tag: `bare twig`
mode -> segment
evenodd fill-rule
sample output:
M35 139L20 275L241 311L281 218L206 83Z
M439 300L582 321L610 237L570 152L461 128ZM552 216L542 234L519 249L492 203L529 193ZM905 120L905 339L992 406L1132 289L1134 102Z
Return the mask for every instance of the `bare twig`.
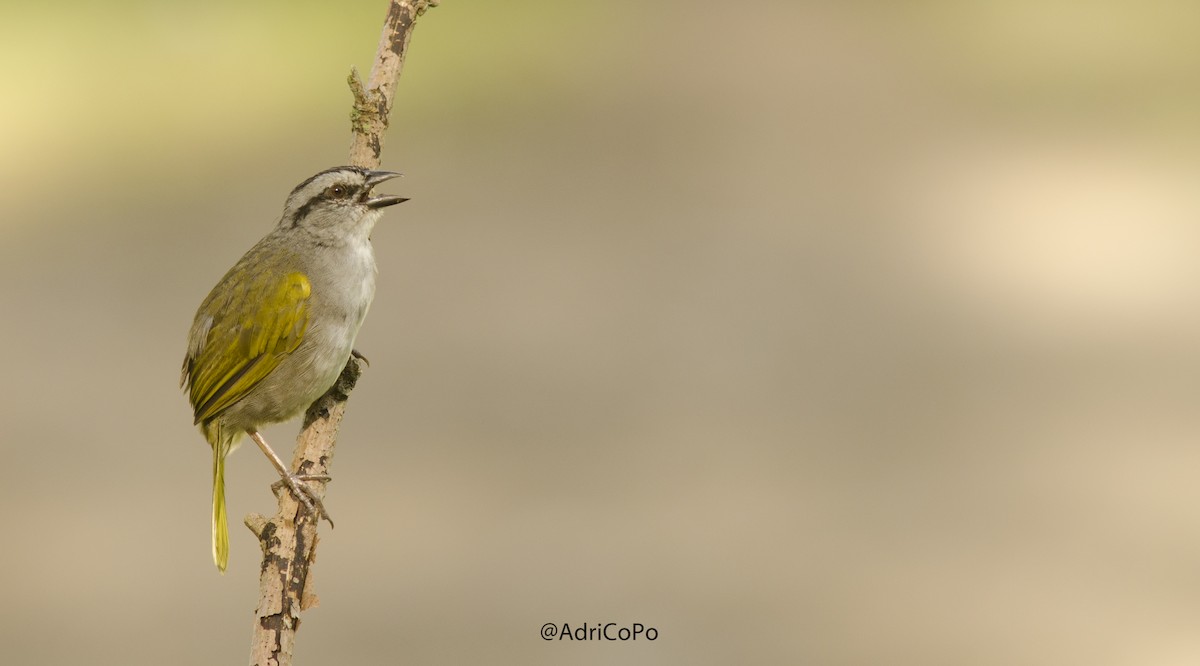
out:
M403 66L405 56L416 18L429 7L438 5L438 0L392 0L380 39L377 54L366 86L361 82L357 70L353 67L347 81L355 98L351 118L353 132L350 153L351 164L367 168L375 168L380 165L382 144L395 94L395 88Z
M318 517L300 509L301 503L285 488L278 494L278 513L269 520L258 514L248 515L244 522L258 538L263 551L260 579L260 600L256 610L250 660L251 666L290 666L301 612L318 604L310 573L318 540ZM366 87L360 82L356 71L352 71L349 81L353 95L351 164L368 168L379 167L382 143L398 79L416 18L431 6L436 6L438 0L391 0L375 61ZM346 407L348 397L361 373L360 360L352 356L334 386L307 410L290 469L299 474L320 475L329 474L338 429ZM309 481L317 497L324 498L326 482Z

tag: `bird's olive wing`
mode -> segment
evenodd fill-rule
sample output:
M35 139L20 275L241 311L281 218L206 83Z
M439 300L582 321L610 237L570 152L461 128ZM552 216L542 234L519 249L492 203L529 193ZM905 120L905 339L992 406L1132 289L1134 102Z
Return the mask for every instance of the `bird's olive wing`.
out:
M183 374L197 423L211 419L242 398L277 367L283 357L295 350L300 345L308 325L308 308L311 286L305 275L298 271L284 275L264 273L252 276L249 280L227 282L221 298L209 298L201 308L192 332L192 340L184 363Z

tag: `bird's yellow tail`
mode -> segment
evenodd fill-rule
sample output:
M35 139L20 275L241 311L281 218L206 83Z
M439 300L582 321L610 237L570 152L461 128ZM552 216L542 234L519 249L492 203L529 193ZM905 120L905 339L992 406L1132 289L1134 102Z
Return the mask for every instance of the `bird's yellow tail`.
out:
M224 488L224 464L227 451L227 447L216 444L213 448L214 459L213 464L213 501L212 524L213 554L215 564L221 573L225 571L228 563L229 551L229 540Z

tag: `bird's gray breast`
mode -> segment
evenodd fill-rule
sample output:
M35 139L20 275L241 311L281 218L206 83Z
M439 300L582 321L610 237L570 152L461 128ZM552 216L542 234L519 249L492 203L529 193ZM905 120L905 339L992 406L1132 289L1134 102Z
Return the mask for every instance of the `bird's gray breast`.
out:
M369 309L375 290L376 266L370 242L350 243L323 253L313 262L310 280L312 287L312 300L310 316L310 327L314 325L324 333L330 343L339 348L344 347L347 355Z

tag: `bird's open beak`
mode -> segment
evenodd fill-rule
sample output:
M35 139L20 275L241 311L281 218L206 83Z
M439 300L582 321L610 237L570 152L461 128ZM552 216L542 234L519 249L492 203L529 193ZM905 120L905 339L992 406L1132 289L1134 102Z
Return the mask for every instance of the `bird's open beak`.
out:
M390 195L382 195L369 198L365 201L366 207L374 209L394 205L408 200L409 198ZM400 177L402 174L396 172L382 171L369 171L367 178L367 185L371 187L396 177Z
M404 202L409 200L409 198L389 195L384 195L382 196L372 197L365 202L367 207L372 209L385 207Z

